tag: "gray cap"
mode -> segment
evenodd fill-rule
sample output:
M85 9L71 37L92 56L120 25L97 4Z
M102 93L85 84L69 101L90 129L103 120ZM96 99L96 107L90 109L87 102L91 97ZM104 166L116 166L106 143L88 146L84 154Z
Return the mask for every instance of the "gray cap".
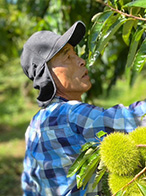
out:
M39 96L37 98L38 103L40 107L46 107L56 94L56 87L48 68L46 63L65 46L66 43L70 43L73 47L77 45L82 39L85 33L85 26L83 22L79 21L78 21L68 29L62 36L54 33L50 31L40 31L33 34L27 41L24 45L21 57L21 64L24 72L27 76L29 78L33 81L33 84L34 88L40 90Z

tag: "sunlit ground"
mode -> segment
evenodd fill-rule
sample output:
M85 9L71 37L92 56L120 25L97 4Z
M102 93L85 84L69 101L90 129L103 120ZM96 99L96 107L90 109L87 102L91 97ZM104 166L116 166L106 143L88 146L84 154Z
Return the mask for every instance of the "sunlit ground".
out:
M23 111L19 113L10 114L9 119L8 116L4 116L4 123L1 122L0 129L0 196L21 196L22 194L20 181L23 165L22 163L23 161L25 149L25 144L24 137L25 131L32 115L37 111L36 107L31 105L31 106L29 111Z

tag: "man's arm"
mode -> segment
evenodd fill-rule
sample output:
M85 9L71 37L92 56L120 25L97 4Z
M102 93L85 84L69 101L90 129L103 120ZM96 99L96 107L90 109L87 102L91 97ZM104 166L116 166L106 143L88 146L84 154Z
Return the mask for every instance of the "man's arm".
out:
M146 114L146 101L139 101L141 102L136 102L132 104L128 107L126 107L121 104L112 107L108 109L99 108L92 105L82 103L78 102L75 102L70 109L69 116L69 120L70 126L72 126L74 131L80 132L88 141L93 140L91 139L96 137L95 136L97 132L102 130L108 132L106 133L110 133L114 131L119 131L130 132L136 128L138 126L146 126L146 119L145 117L141 118ZM75 129L76 126L76 131Z

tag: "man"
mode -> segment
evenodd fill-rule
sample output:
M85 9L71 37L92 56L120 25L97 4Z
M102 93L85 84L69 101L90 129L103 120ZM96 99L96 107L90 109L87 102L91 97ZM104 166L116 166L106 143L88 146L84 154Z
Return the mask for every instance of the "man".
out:
M26 75L32 80L33 80L34 88L39 89L39 95L37 99L39 106L43 108L34 116L26 132L26 153L24 163L24 171L22 175L22 186L25 196L94 196L98 194L98 189L92 190L93 179L91 179L85 189L77 189L75 176L67 178L67 174L70 167L77 157L83 144L90 141L95 141L95 136L98 131L102 130L110 133L115 130L120 131L130 132L138 126L144 126L144 122L140 119L146 112L146 102L137 102L126 108L122 105L115 106L106 110L92 105L86 104L81 102L81 95L85 92L90 89L91 85L87 70L85 66L85 61L82 59L75 53L74 48L80 41L83 37L85 33L85 25L80 21L78 21L65 33L61 36L49 31L43 31L33 34L28 40L24 46L21 58L21 64Z

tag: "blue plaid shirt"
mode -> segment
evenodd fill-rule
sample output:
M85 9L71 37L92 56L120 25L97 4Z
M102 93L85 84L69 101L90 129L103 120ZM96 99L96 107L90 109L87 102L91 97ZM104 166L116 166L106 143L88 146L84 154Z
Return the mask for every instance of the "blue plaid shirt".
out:
M126 108L122 105L117 105L106 110L102 108L97 107L77 101L69 101L56 96L48 107L39 111L33 118L26 132L26 153L24 161L24 170L22 176L22 186L25 196L94 196L98 193L97 189L92 190L93 179L91 179L85 189L77 189L76 184L76 179L75 174L73 177L67 178L67 174L70 167L78 155L83 144L90 141L95 141L95 134L101 130L111 133L115 130L121 131L130 132L138 126L144 126L145 122L141 120L141 116L146 113L146 102L144 101L135 103Z

